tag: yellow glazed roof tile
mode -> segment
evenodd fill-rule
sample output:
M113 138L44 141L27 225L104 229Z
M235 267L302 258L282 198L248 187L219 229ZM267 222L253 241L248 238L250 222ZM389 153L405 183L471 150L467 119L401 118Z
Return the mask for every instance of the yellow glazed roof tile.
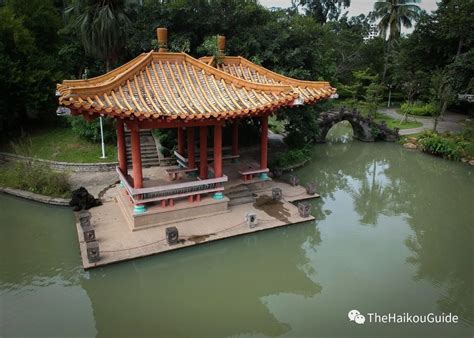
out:
M189 119L222 118L245 115L255 115L276 109L281 106L289 106L301 95L307 95L302 91L298 92L282 81L273 83L269 81L254 81L262 75L250 76L251 70L247 71L247 76L241 76L217 69L184 53L149 52L140 55L129 62L103 75L85 80L66 80L57 85L59 96L59 105L70 107L74 114L79 114L96 116L100 114L133 119Z
M207 65L216 65L216 68L231 75L253 83L275 85L286 85L291 87L294 93L297 93L302 100L307 104L313 103L320 100L326 99L336 92L336 89L331 86L329 82L319 81L306 81L290 78L271 71L261 66L257 65L246 59L241 57L225 56L218 60L214 57L202 57L199 60Z

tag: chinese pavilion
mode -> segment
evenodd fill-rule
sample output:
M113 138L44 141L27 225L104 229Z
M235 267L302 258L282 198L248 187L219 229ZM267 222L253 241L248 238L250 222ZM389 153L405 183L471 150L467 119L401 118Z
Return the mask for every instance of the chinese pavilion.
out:
M233 76L258 84L265 84L291 86L293 92L298 94L298 98L299 103L310 104L326 98L335 93L335 89L330 86L328 82L307 81L299 80L287 77L271 71L265 68L255 64L245 58L238 56L227 56L224 54L225 46L225 37L219 35L217 38L219 56L215 57L204 57L200 58L201 61Z
M253 117L261 119L260 157L258 166L239 171L243 181L268 180L267 148L268 138L268 117L280 107L304 103L312 103L329 97L335 90L326 82L299 81L279 75L239 57L221 57L218 63L212 56L198 60L184 53L170 53L167 49L167 32L165 28L157 28L159 51L144 53L125 64L101 76L84 80L66 80L57 86L60 105L70 109L72 115L82 116L88 120L101 116L113 117L116 122L118 157L119 164L116 170L122 185L134 207L134 214L146 213L148 205L174 206L175 200L186 199L190 202L200 201L202 196L211 194L216 201L223 198L224 183L229 179L223 172L222 131L224 125L231 124L232 138L231 157L238 158L238 120ZM181 174L197 173L192 179L180 183L170 182L153 186L144 185L141 156L140 129L175 128L177 132L177 147L176 156L179 167L166 169L173 182ZM126 128L130 131L132 164L131 173L127 165L127 157L125 135ZM208 157L208 130L213 132L213 149ZM223 54L225 38L219 36L219 48ZM200 146L195 149L196 137ZM212 166L207 165L212 161Z

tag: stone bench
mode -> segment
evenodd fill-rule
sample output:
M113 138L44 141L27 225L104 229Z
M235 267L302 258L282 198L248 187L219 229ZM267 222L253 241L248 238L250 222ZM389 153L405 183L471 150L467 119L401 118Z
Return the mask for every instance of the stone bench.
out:
M232 160L240 158L240 155L225 155L223 154L222 158L223 162L225 160ZM208 162L210 162L214 161L214 159L213 157L209 157L207 158ZM200 161L200 157L196 158L196 163L199 163Z
M176 180L179 178L180 174L193 172L197 171L197 168L172 168L170 169L166 169L167 174L168 173L170 180Z
M252 180L254 175L257 174L261 174L268 173L270 169L266 168L264 169L254 169L244 170L240 170L239 173L242 177L243 180L246 181Z

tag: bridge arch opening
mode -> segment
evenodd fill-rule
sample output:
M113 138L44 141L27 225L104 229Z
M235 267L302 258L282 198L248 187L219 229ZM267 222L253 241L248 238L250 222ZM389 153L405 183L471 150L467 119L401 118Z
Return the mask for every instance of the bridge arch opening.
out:
M347 143L352 141L354 137L354 129L349 121L343 120L332 125L328 130L326 134L325 141L332 143Z

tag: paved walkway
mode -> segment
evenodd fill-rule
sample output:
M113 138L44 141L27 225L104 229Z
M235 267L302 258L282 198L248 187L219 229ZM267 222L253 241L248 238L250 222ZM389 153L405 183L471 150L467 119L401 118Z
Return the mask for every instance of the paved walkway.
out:
M462 122L466 119L465 115L447 112L442 120L438 121L437 132L459 132L462 128ZM434 126L434 121L432 117L419 117L409 116L408 119L416 121L422 123L421 127L400 130L399 133L401 135L409 135L418 133L422 132L426 130L432 130ZM390 117L394 119L399 120L403 118L403 115L397 113L396 109L392 108L385 108L380 110L380 114L381 113Z

